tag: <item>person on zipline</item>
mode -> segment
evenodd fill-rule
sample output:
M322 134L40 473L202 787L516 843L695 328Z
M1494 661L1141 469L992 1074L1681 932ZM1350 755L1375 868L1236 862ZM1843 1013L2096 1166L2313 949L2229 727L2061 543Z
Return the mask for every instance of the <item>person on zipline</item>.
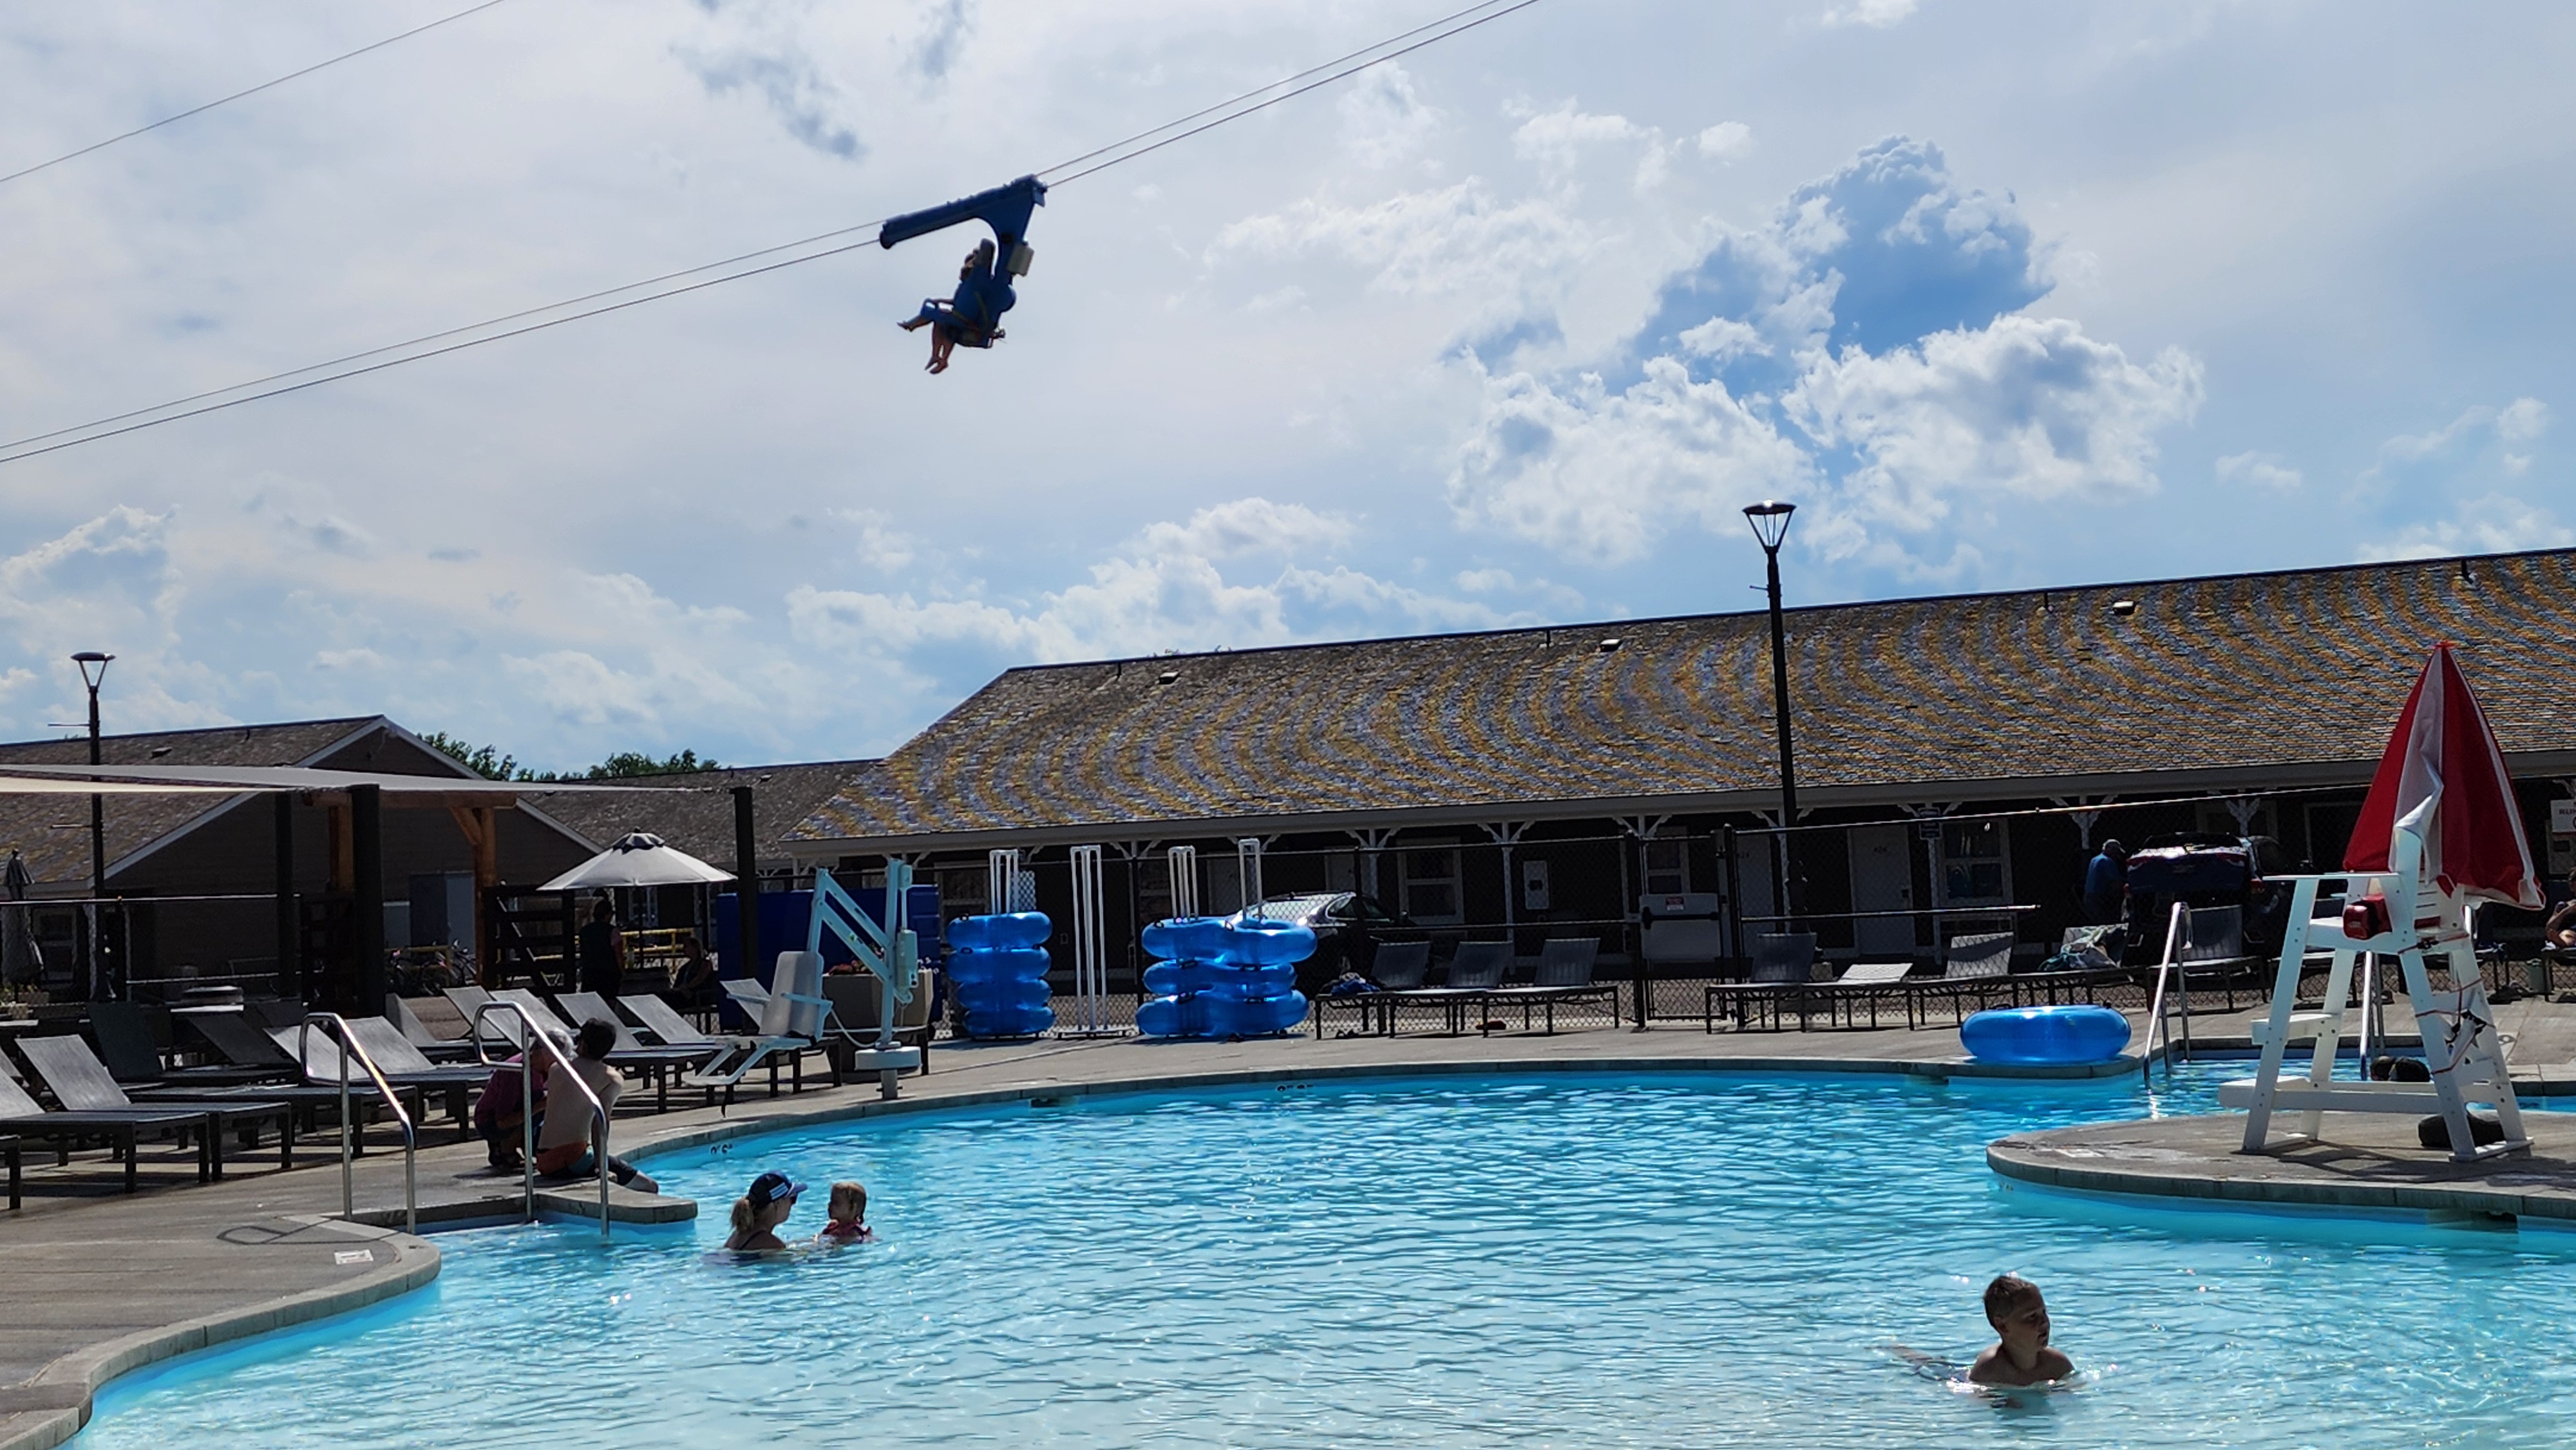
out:
M1000 315L1015 305L1016 298L1007 275L997 267L997 247L988 239L966 257L953 298L926 300L917 316L898 325L908 332L927 325L934 328L927 372L937 374L946 371L953 348L961 344L985 349L1006 335L998 325Z

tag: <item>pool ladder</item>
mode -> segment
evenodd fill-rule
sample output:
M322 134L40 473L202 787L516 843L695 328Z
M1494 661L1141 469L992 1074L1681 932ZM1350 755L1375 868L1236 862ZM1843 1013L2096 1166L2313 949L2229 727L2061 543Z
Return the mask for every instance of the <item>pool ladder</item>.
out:
M298 1029L297 1056L299 1064L311 1063L307 1050L311 1033L318 1027L329 1033L340 1047L337 1080L339 1091L338 1115L343 1192L343 1218L354 1219L354 1159L357 1143L352 1114L350 1062L353 1056L394 1116L403 1137L405 1182L405 1233L417 1232L417 1190L416 1169L417 1127L398 1095L360 1042L355 1040L344 1017L332 1012L309 1012Z
M507 1064L488 1055L493 1039L483 1030L486 1015L506 1012L519 1022L515 1036L501 1035L499 1041L520 1043L523 1191L525 1220L537 1220L534 1174L536 1114L528 1110L533 1103L533 1056L529 1045L540 1046L555 1062L549 1077L550 1095L558 1083L570 1083L591 1108L593 1155L599 1187L599 1226L603 1242L610 1237L609 1115L597 1097L571 1068L563 1049L515 1003L494 999L476 1008L470 1033L480 1064L496 1068Z
M2189 906L2179 900L2173 904L2151 1004L2146 1039L2141 1051L2142 1075L2151 1073L2156 1058L2155 1045L2158 1032L2164 1032L2166 1065L2170 1077L2174 1044L2167 1020L2166 1003L2169 979L2175 986L2182 1022L2182 1055L2189 1061L2191 1050L2188 968L2181 960L2182 947L2188 938Z

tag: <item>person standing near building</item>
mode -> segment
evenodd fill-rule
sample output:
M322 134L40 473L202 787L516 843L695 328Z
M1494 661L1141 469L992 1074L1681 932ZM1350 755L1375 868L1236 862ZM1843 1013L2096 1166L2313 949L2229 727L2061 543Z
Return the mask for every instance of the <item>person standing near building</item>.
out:
M597 902L589 922L580 929L577 940L578 979L581 990L609 998L622 992L625 961L623 942L615 921L612 899L604 893Z
M2116 924L2124 920L2126 892L2125 870L2129 852L2120 841L2113 839L2104 842L2100 850L2091 860L2086 871L2083 890L2083 906L2088 923L2096 925Z

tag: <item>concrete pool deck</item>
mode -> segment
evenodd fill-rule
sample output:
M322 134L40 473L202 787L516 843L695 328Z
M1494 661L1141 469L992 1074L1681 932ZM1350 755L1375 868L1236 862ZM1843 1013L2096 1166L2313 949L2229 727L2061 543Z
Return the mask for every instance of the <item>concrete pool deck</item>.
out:
M325 1135L299 1142L298 1169L255 1171L258 1159L239 1156L224 1183L196 1184L193 1152L145 1152L142 1193L125 1197L95 1150L59 1170L41 1145L28 1143L27 1209L0 1217L0 1276L10 1310L0 1324L0 1450L35 1450L61 1443L87 1421L93 1392L117 1374L184 1352L365 1305L428 1283L438 1272L434 1243L374 1224L401 1223L402 1155L380 1131L354 1175L362 1223L343 1222L336 1144ZM1645 1033L1602 1027L1484 1038L1423 1036L1167 1043L1116 1039L938 1047L930 1076L905 1078L900 1102L880 1104L874 1083L742 1099L730 1108L620 1113L612 1141L625 1157L802 1123L1083 1092L1428 1072L1580 1071L1843 1071L1909 1074L1927 1078L2015 1076L1965 1062L1954 1028L1703 1034L1695 1023L1668 1023ZM518 1219L521 1180L490 1175L479 1142L457 1143L451 1127L425 1129L417 1174L423 1226ZM688 1218L695 1204L614 1190L613 1216L629 1220ZM2166 1160L2166 1176L2217 1178L2253 1161L2187 1139L2188 1175ZM2545 1007L2523 1026L2526 1041L2563 1041L2576 1059L2576 1008ZM593 1185L540 1189L549 1217L587 1217L597 1209ZM2576 1118L2548 1159L2576 1218ZM2199 1036L2228 1037L2230 1022L2211 1017ZM2576 1091L2576 1062L2554 1071L2564 1090ZM2534 1158L2492 1171L2528 1173ZM2137 1072L2135 1061L2089 1074ZM2401 1164L2403 1150L2369 1148ZM2175 1151L2161 1139L2139 1150Z

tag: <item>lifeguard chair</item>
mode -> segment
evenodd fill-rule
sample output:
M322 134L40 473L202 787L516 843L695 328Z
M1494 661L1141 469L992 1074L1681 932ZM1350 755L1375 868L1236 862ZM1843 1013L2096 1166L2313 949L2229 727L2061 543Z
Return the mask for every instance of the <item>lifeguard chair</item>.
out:
M2500 750L2446 642L2436 649L2408 698L2364 804L2342 872L2289 877L2293 891L2269 1014L2252 1025L2262 1051L2258 1077L2222 1085L2221 1104L2249 1112L2242 1151L2253 1154L2273 1146L2276 1113L2299 1115L2284 1140L2319 1141L2327 1111L2441 1116L2454 1159L2464 1162L2529 1149L2474 947L2475 911L2486 900L2532 909L2543 902ZM2368 956L2396 959L2418 1024L2430 1083L2336 1080L2331 1074L2344 1037L2354 965ZM2296 1011L2297 988L2312 951L2331 956L2321 1012ZM2476 1144L2469 1109L2475 1102L2493 1105L2502 1140ZM2340 916L2317 917L2319 890L2325 882L2343 882L2346 905ZM2284 1077L2281 1068L2293 1041L2314 1041L2305 1073ZM2433 987L2429 962L2446 965L2451 986Z

